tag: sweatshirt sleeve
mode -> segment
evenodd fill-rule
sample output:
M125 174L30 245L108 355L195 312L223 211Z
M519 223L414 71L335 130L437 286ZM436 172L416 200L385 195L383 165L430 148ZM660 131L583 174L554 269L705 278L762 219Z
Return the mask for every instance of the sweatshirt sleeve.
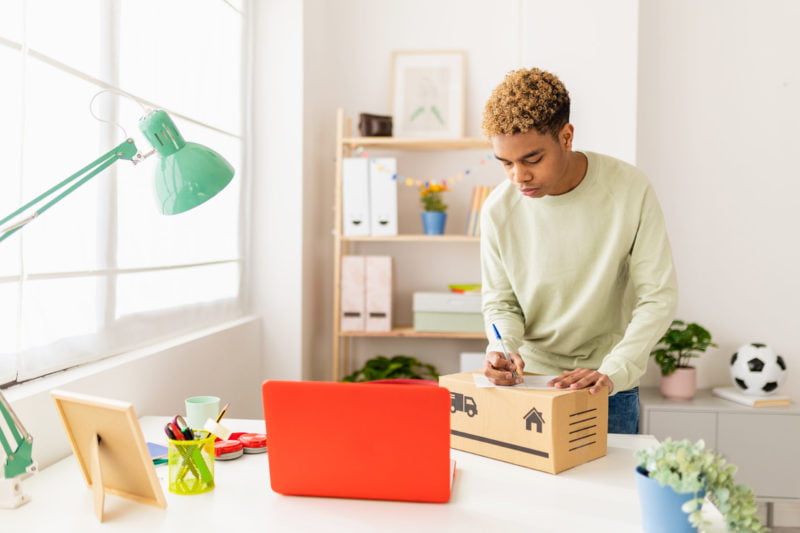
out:
M481 230L480 253L482 288L482 308L485 329L489 343L487 349L487 353L494 351L503 351L500 342L496 340L492 326L494 324L502 335L505 346L511 353L518 353L521 345L524 332L524 316L507 274L498 246L496 224L489 211L485 210L481 217Z
M668 327L675 314L677 302L677 280L669 241L662 212L652 187L648 184L643 197L638 226L629 259L630 278L636 298L632 316L622 338L604 359L598 371L608 375L614 385L613 393L629 389L634 386L645 372L651 351Z

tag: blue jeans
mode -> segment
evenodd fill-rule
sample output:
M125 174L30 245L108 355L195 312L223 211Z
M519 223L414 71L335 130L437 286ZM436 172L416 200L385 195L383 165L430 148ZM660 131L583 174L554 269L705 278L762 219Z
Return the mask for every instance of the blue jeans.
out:
M639 408L639 388L636 387L632 389L623 391L609 397L608 420L608 433L638 434Z

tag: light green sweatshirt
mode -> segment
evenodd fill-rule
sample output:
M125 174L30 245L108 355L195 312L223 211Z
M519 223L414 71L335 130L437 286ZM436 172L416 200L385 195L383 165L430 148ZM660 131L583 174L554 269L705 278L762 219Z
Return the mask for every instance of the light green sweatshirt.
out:
M502 351L492 331L492 323L498 327L508 350L524 357L526 372L553 375L579 367L594 369L609 376L614 385L612 394L637 386L647 364L650 351L669 326L676 309L677 285L671 251L660 206L653 190L644 174L633 166L608 156L584 151L589 163L585 177L576 188L562 195L533 198L524 197L509 180L496 188L487 200L481 215L481 255L483 312L489 343L488 351Z

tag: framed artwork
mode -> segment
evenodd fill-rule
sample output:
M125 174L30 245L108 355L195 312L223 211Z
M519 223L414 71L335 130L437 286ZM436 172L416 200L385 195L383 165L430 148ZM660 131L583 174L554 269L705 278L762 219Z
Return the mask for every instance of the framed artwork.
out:
M392 55L392 70L390 112L393 117L394 137L457 138L464 137L465 85L465 53L461 51L394 51Z
M75 456L86 481L93 493L95 513L99 521L103 521L105 492L161 508L166 508L166 500L160 485L142 431L131 403L57 390L51 392Z

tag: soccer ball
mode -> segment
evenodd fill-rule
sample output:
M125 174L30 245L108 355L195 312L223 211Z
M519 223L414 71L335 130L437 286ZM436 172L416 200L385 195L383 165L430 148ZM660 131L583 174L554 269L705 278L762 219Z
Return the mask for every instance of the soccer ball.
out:
M766 396L774 393L786 378L786 365L782 357L778 355L767 345L760 343L751 343L741 347L731 356L730 367L732 380L737 389L745 394L756 396Z

